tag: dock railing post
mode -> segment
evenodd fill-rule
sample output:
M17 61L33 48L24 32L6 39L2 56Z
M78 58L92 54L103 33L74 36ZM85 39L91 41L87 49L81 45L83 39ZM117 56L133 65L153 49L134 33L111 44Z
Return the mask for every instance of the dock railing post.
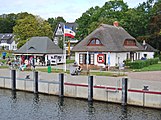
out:
M123 106L127 105L127 100L128 86L128 78L122 78L122 105L125 105Z
M14 69L12 70L11 71L11 78L12 90L15 91L16 89L16 70Z
M36 93L37 95L38 91L38 71L35 71L34 74L34 93Z
M64 73L60 73L59 76L59 97L63 97L64 95Z
M91 102L93 101L93 76L88 76L88 101Z

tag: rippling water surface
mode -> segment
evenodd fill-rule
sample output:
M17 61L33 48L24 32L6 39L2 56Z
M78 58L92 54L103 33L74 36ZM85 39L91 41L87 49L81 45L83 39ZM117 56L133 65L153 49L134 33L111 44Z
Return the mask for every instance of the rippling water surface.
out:
M12 93L14 92L11 92L13 91L0 89L0 120L161 120L161 110L152 109L128 106L127 108L124 108L120 105L116 104L97 102L92 103L94 104L90 104L85 100L79 100L67 98L61 99L56 96L42 95L43 94L35 95L31 93L21 92Z

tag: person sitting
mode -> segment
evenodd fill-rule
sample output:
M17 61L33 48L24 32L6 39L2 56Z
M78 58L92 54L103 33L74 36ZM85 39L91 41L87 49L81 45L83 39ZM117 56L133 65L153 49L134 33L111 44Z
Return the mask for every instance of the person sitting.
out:
M26 70L26 64L22 64L19 69L21 70L19 71L24 71L25 68Z
M80 74L82 70L81 66L78 66L77 71L78 76Z

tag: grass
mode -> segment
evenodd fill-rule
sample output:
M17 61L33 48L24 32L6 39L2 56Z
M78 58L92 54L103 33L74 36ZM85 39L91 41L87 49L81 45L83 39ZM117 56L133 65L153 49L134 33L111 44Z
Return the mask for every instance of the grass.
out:
M51 69L51 73L63 73L65 71L62 69ZM46 68L38 68L35 70L43 72L48 72L48 69ZM69 74L70 72L68 69L65 73Z
M96 72L94 71L90 72L84 71L82 71L80 75L89 75L102 76L109 76L113 77L126 76L126 74L122 73L114 73L107 71L99 71L101 72L97 71ZM63 69L53 69L52 68L51 73L63 73L64 72ZM48 72L47 68L37 68L39 69L35 69L42 72ZM64 73L70 74L70 71L68 70Z
M139 72L144 71L161 71L161 63L159 62L158 64L154 64L147 67L145 67L141 69L134 69L133 71Z
M71 60L67 59L66 62L66 64L74 63L75 61L76 60Z
M102 71L100 72L90 72L90 75L101 76L109 76L113 77L126 76L126 74L124 73L116 73L105 71L104 72Z
M6 52L7 54L6 55L6 59L9 55L9 57L13 57L12 51L4 50L0 50L0 55L2 58L2 52Z
M7 60L6 59L4 60L5 59L0 59L0 63L4 63L2 64L6 63Z
M4 69L9 68L8 66L0 66L0 69Z

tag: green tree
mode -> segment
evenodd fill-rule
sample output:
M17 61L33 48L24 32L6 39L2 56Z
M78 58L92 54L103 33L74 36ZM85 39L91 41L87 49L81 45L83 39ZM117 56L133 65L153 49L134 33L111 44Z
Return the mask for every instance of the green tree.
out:
M13 26L14 28L16 21L15 23L17 15L13 13L10 14L6 15L8 14L1 15L0 20L0 33L12 33L13 31Z
M88 10L84 13L83 13L81 17L76 20L76 23L78 23L78 27L76 37L78 39L82 39L89 34L88 29L91 23L92 22L94 22L91 20L95 20L98 18L96 17L92 17L93 14L95 14L95 12L100 8L96 6L94 9L93 7Z
M17 42L25 40L27 40L32 37L37 36L49 36L47 37L52 38L53 33L51 27L48 22L39 17L40 16L27 15L26 17L22 17L22 19L18 19L16 22L16 24L13 29L13 31L16 37L15 38Z
M66 23L66 22L63 17L56 17L58 18L53 19L55 18L48 18L47 22L48 20L48 22L51 26L53 31L55 31L57 24L60 22Z
M153 15L150 20L149 27L148 25L149 38L147 42L151 44L151 45L159 50L161 50L161 33L160 35L161 31L161 0L158 0L154 5L152 12L153 12Z
M93 7L88 10L84 13L83 13L81 17L76 20L76 21L78 24L79 25L77 35L76 37L79 39L82 39L95 29L101 24L103 23L106 24L113 24L113 22L117 20L117 21L121 21L122 17L123 19L124 14L128 9L128 8L127 4L122 1L114 0L115 1L110 1L105 3L105 5L101 8L97 6L93 8Z

